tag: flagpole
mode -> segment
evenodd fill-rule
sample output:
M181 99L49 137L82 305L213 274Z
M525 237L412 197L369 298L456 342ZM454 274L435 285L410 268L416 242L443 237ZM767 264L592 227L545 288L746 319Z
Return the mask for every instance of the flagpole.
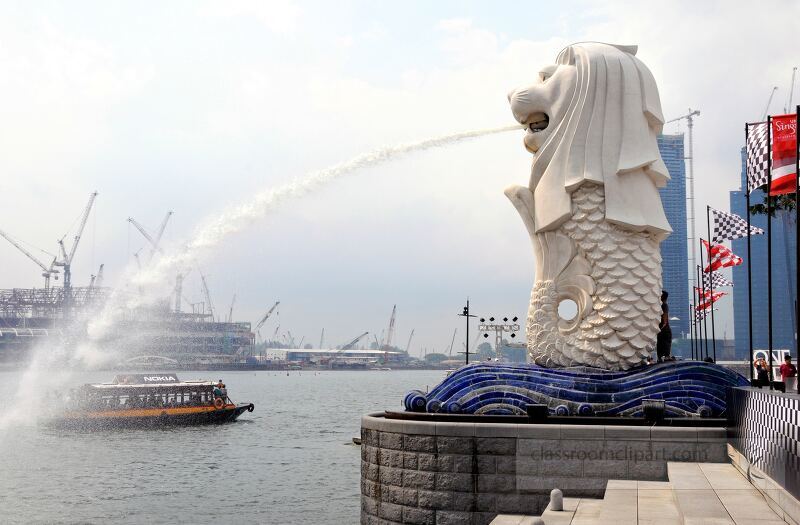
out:
M747 227L747 259L748 293L748 324L749 346L749 356L748 361L750 372L750 377L751 385L754 379L753 352L753 322L752 299L752 268L751 245L751 228L750 205L750 191L749 166L746 165L745 182L746 209ZM746 140L746 149L749 142L749 124L745 124ZM746 164L749 160L749 155L746 155Z
M714 288L713 283L713 274L714 270L711 261L711 257L712 241L710 223L710 206L707 204L707 231L709 246L709 283L711 306L712 343L713 359L716 364L716 350L715 329L713 299L713 292Z
M767 194L767 259L768 315L768 341L769 363L769 373L770 389L772 389L773 373L773 338L772 329L773 325L772 310L772 226L772 201L770 195L772 179L772 144L771 129L772 123L771 116L768 116L767 123L767 144L768 148L767 157L767 169L768 173Z
M703 262L702 240L700 238L700 246L701 250L700 255L700 260L701 264L697 267L697 277L701 285L701 295L699 303L702 307L706 299L705 284L702 278ZM708 356L708 331L707 316L703 308L703 317L702 321L703 323L704 347L702 357L704 358Z
M689 327L689 340L691 344L692 354L692 359L694 359L694 310L692 307L691 302L689 305L689 322L692 323ZM691 296L694 298L694 295Z

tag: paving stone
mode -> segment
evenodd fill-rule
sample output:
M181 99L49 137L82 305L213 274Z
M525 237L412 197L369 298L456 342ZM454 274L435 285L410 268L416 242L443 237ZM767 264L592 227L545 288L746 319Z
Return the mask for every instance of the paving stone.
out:
M675 499L672 486L664 488L659 488L645 489L639 488L638 493L638 519L640 523L656 523L666 525L672 524L677 525L684 525Z
M728 513L713 489L709 488L703 489L696 488L690 489L678 488L673 484L675 496L679 510L687 523L707 521L706 522L722 525L733 525L734 521L730 517ZM681 486L684 482L678 481L676 486Z

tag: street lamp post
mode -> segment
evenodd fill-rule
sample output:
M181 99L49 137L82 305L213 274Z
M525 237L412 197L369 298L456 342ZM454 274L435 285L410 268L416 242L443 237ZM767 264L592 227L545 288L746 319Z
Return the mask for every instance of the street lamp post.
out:
M469 365L469 322L471 317L477 317L469 313L469 299L467 299L466 305L463 309L462 313L457 315L464 317L466 322L466 333L465 358L466 362L465 364Z

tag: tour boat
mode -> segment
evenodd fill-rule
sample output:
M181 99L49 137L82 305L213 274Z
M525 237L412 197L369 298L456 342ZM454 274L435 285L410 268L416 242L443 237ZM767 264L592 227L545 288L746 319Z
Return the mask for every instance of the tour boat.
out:
M111 383L87 384L73 390L62 399L61 410L50 419L50 423L61 427L82 428L145 427L181 425L217 424L235 421L243 412L255 410L252 403L235 404L225 394L221 395L214 381L180 381L175 374L158 373L139 375L117 375Z

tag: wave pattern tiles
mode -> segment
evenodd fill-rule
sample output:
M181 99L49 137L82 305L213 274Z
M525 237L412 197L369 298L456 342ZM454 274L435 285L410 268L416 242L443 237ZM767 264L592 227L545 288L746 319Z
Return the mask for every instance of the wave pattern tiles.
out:
M547 404L552 415L641 416L642 400L665 400L666 416L675 417L703 416L718 417L725 415L727 390L734 386L748 386L748 381L738 373L715 364L691 361L658 364L621 372L612 372L586 367L550 369L531 364L476 364L463 367L449 376L427 394L420 391L409 392L403 401L407 411L476 414L525 414L527 404Z

